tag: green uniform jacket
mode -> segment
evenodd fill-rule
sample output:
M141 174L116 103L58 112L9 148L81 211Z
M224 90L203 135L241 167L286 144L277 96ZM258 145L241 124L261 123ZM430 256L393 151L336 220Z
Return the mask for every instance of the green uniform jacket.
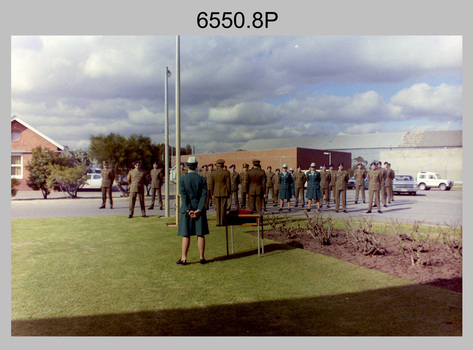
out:
M114 182L115 176L113 169L110 168L108 169L103 168L101 171L102 181L102 187L112 187Z
M210 180L210 187L212 191L212 195L215 197L229 197L231 193L231 189L230 172L227 170L220 168L218 168L211 173Z
M248 175L247 192L250 196L263 196L266 192L266 175L263 169L255 168L248 171Z
M273 179L274 173L272 171L268 171L267 173L266 171L266 187L268 188L273 187Z
M336 184L336 178L337 170L329 170L329 171L331 175L331 179L329 185L331 186L335 186Z
M288 172L281 172L279 176L280 190L279 198L282 199L291 199L292 197L291 188L291 184L293 184L293 179L292 175Z
M207 195L207 187L205 178L193 171L189 171L188 173L179 179L179 191L181 198L180 217L179 222L178 235L181 236L205 235L209 234L209 230L205 207ZM194 211L198 209L201 212L197 218L192 218L189 216L188 211Z
M247 192L248 178L248 171L245 171L245 170L240 173L240 182L242 186L241 187L241 191L242 193L246 193Z
M364 185L364 179L365 179L367 175L367 171L364 169L356 169L354 174L355 182L356 185Z
M279 181L279 174L278 176L275 172L272 177L273 188L276 190L280 190L280 186L281 188Z
M302 171L301 173L295 172L293 175L294 182L295 188L303 188L306 181L306 176Z
M329 187L329 185L332 179L331 172L329 171L320 171L320 177L321 175L320 183L320 187L323 189L328 189Z
M311 199L317 199L321 198L320 184L321 176L319 172L317 171L312 172L308 170L307 175L307 184L308 182L307 189L306 198Z
M143 192L144 194L144 187L145 183L146 175L143 170L133 169L129 171L127 178L127 182L129 183L130 189L130 193L139 192L137 193Z
M338 190L345 190L349 177L348 171L346 170L338 170L336 173L335 184L335 188Z
M231 187L231 191L238 191L238 187L240 183L240 176L238 172L232 172L230 173Z
M380 186L382 181L382 176L381 172L377 169L375 170L370 170L367 174L367 178L369 186L369 190L380 190Z
M391 168L387 168L386 171L386 176L385 185L386 187L391 186L393 185L393 181L395 177L395 172Z
M152 169L150 173L151 181L151 188L161 188L164 182L164 175L162 169Z

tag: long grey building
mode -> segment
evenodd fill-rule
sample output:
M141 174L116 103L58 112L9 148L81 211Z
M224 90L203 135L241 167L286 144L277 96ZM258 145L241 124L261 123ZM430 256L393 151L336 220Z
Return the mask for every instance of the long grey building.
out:
M408 174L416 176L419 171L430 171L435 172L446 178L462 183L462 130L452 130L453 131L409 132L383 133L351 135L319 136L315 137L268 139L262 139L247 141L240 148L247 151L276 149L298 147L348 152L352 153L352 159L361 157L370 164L373 160L388 161L397 174Z

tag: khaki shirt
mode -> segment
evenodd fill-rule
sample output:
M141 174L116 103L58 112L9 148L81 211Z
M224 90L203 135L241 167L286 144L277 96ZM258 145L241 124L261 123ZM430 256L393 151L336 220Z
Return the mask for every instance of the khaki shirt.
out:
M305 173L301 172L302 173L295 172L293 175L294 183L296 188L304 187L304 185L306 181L306 177Z
M349 177L348 171L346 170L338 170L336 173L335 181L335 185L336 189L345 190Z
M238 191L238 187L240 183L240 176L238 172L230 172L231 187L231 191Z
M248 177L248 171L245 171L245 170L240 173L240 177L241 189L242 193L247 193L247 187L249 178Z
M270 171L266 172L266 187L273 187L273 177L275 173L271 172L273 171Z
M381 180L382 176L381 172L377 169L376 170L372 170L368 171L367 176L367 178L369 186L369 190L380 190Z
M103 168L101 171L102 181L102 187L112 187L114 182L115 176L113 169L109 168L107 169Z
M131 170L130 170L127 176L127 181L130 187L130 193L137 192L144 192L144 187L146 176L145 172L141 170L137 169L133 169Z
M367 171L364 169L356 169L354 175L356 185L363 185L364 183L364 179L365 179L367 175Z
M263 196L266 192L266 175L264 171L262 169L258 168L254 168L248 171L248 180L247 189L248 189L247 193L251 196Z
M163 185L164 181L164 175L162 169L152 169L150 173L151 181L151 188L159 188Z
M217 170L212 171L210 178L210 187L212 191L212 195L215 197L229 197L231 193L231 188L230 171L220 168L215 169Z
M385 186L391 186L393 185L393 181L395 177L395 171L390 168L386 168L386 175Z
M320 185L322 189L328 189L331 182L332 178L331 172L326 170L326 171L321 170L320 172L321 178Z
M335 186L336 182L336 178L337 170L327 170L330 172L331 176L331 180L329 184L331 186Z

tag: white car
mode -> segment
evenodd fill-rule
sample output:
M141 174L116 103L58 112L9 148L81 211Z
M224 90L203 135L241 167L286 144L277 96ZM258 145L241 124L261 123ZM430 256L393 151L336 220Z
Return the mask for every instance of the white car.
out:
M411 175L404 175L400 174L402 175L395 175L395 177L393 180L393 194L398 194L405 193L415 195L418 190L418 186L417 183Z
M429 190L433 187L437 187L441 190L450 190L453 186L454 182L450 180L442 179L440 175L433 172L419 172L417 175L417 183L420 190Z
M87 176L87 183L83 185L82 189L101 189L102 181L102 177L100 173L88 173Z

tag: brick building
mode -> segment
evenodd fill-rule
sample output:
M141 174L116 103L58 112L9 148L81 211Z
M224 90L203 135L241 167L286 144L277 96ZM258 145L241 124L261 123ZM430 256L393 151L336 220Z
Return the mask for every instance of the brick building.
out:
M344 163L345 168L351 167L351 153L347 152L332 151L294 147L295 148L289 148L265 150L245 151L204 154L200 154L194 155L199 163L199 167L205 164L214 163L215 165L216 160L221 158L225 160L227 166L234 164L236 165L236 171L241 172L243 163L247 163L251 165L251 161L256 158L260 160L263 170L266 170L267 166L272 166L273 170L277 168L282 168L282 164L287 164L289 168L296 169L299 164L303 170L307 170L312 162L315 162L318 169L323 164L329 165L330 162L337 167L340 162ZM185 162L189 156L181 156L181 162Z
M16 188L21 191L24 190L33 190L25 183L30 173L24 168L32 158L32 150L38 146L58 152L62 152L64 147L43 134L26 123L17 117L13 117L11 121L11 178L18 179L20 183Z

